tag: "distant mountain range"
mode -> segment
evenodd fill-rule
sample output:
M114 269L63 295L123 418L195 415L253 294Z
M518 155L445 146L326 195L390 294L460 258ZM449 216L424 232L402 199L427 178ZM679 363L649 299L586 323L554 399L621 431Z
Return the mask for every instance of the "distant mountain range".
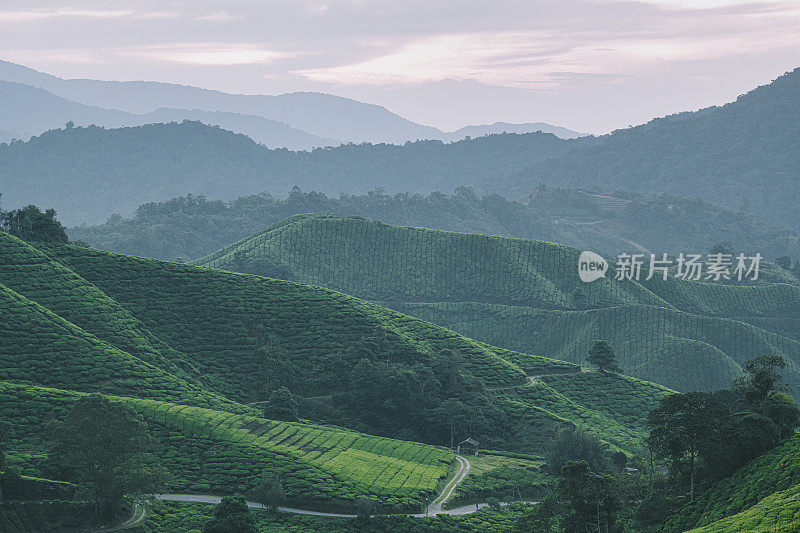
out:
M294 186L329 194L360 194L380 186L388 192L428 193L434 191L448 192L461 185L471 186L479 193L498 193L513 199L528 197L539 186L620 189L649 195L661 193L707 200L744 212L772 225L800 226L800 75L800 68L725 105L666 117L607 135L562 139L548 133L508 134L474 137L470 128L458 132L474 138L448 144L437 141L419 141L402 146L359 144L301 153L264 149L249 138L195 122L116 129L76 128L54 131L25 142L0 147L0 189L6 209L33 202L57 209L68 225L101 223L113 212L128 216L138 205L192 193L225 200L266 191L280 194ZM365 114L364 130L374 132L378 117L396 117L385 124L411 124L381 108L325 95L286 95L278 97L238 97L199 89L157 84L86 82L87 92L103 93L96 85L115 88L106 94L131 95L141 86L146 94L179 92L229 103L249 101L269 107L276 99L287 104L278 120L284 120L293 108L289 103L308 97L310 101L340 103L326 109L338 112L351 108ZM6 112L16 123L0 122L0 130L21 130L17 122L40 116L57 116L60 124L71 113L62 106L118 122L137 110L113 111L68 101L31 88L8 83L3 86L7 94L17 94L17 104L8 105ZM295 135L298 144L316 142L302 133L319 134L298 123L280 124L230 109L201 115L203 121L211 115L279 136ZM16 67L17 71L45 78L54 86L73 87L72 83ZM179 110L152 111L152 118L178 120ZM324 139L343 139L333 127ZM512 125L494 124L494 130L513 131ZM47 127L46 119L40 117L38 127ZM351 125L362 124L357 115ZM134 114L139 123L148 119Z
M732 207L749 209L758 217L771 223L800 226L800 67L771 82L742 95L734 102L693 112L687 112L656 119L646 124L618 131L597 138L594 143L576 146L574 150L543 162L536 162L506 180L485 179L484 188L514 196L527 195L539 182L554 186L601 187L607 190L618 188L641 193L666 193L704 198Z
M0 189L4 209L33 203L56 208L61 219L68 225L101 223L113 212L128 216L141 204L193 193L224 199L266 191L281 194L295 186L332 195L362 193L381 186L390 192L409 192L450 191L461 185L481 181L487 176L509 174L533 162L565 152L576 143L591 142L591 137L566 140L544 133L495 135L445 144L440 141L419 141L401 146L356 144L306 152L267 149L246 136L196 122L152 124L132 128L104 129L95 126L53 130L25 142L0 145Z
M401 144L409 140L432 139L451 141L506 131L520 133L540 131L553 133L563 138L571 138L581 135L571 130L542 123L469 126L455 132L444 132L439 129L414 123L379 106L327 94L302 92L279 95L236 95L188 86L155 82L118 82L80 79L63 79L8 62L0 61L0 80L28 86L29 95L24 87L4 87L0 96L0 129L21 132L24 139L62 125L64 116L78 124L110 127L131 126L164 121L198 120L250 136L258 142L274 148L308 149L319 146L333 146L348 142L364 142ZM50 94L50 99L46 95L32 89L40 89ZM0 140L11 140L8 132ZM46 124L45 129L31 124ZM45 111L36 105L43 102ZM7 111L13 106L17 113Z

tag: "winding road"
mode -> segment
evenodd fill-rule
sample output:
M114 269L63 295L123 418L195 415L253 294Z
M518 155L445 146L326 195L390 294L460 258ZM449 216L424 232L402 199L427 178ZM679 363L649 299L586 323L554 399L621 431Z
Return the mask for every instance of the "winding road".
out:
M487 503L472 504L446 510L441 509L443 505L469 473L471 466L470 462L464 457L456 455L458 467L453 477L449 480L435 500L428 505L425 513L407 514L406 516L418 518L429 517L439 515L464 515L474 513L479 509L487 507ZM182 502L192 502L210 504L220 504L222 496L210 495L180 494L157 494L153 496L156 500ZM122 524L106 529L100 529L95 533L107 533L121 531L141 524L146 516L146 508L136 503L132 516ZM278 511L311 516L333 518L354 518L358 515L352 514L334 513L279 506ZM264 505L260 503L247 501L249 508L263 509ZM533 504L538 502L524 502ZM509 505L504 502L500 505Z
M442 506L452 494L457 486L462 482L470 470L471 464L466 458L456 454L458 467L453 477L445 486L439 495L426 509L426 513L411 514L407 516L418 517L434 516L438 514L457 515L469 514L486 505L487 504L474 504L447 510L442 510ZM154 496L158 500L166 501L189 502L216 504L220 503L222 497L211 495L172 494L159 494ZM358 515L352 514L333 513L301 509L282 506L278 506L279 511L297 514L333 518L353 518ZM248 507L260 509L265 507L262 503L247 501Z

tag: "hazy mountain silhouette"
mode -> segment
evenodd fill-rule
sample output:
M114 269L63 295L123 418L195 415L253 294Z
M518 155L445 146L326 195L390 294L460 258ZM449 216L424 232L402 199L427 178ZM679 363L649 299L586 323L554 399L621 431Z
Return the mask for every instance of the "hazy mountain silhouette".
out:
M314 136L283 123L261 117L227 112L162 108L143 114L136 114L77 103L55 95L43 89L12 82L0 81L0 124L10 131L0 133L0 142L16 138L24 140L48 130L63 127L66 122L71 121L78 125L88 125L93 124L109 128L114 128L164 122L180 122L187 119L200 121L210 125L218 125L226 129L249 136L254 140L271 148L287 148L295 150L307 150L316 147L339 145L340 141Z
M544 124L469 126L455 132L443 132L436 128L418 124L392 113L383 107L323 93L299 92L274 96L264 95L236 95L194 87L167 83L138 81L122 82L79 79L63 79L12 63L0 61L0 79L24 84L44 89L60 97L85 105L142 114L165 108L199 110L252 115L283 123L324 140L325 145L341 142L384 142L401 144L409 140L434 139L449 141L459 140L466 136L478 136L505 131L523 133L538 131L551 132L565 138L577 136L576 132ZM250 134L239 126L243 124L252 129L257 121L241 118L225 117L228 122L222 123L223 118L218 116L211 118L197 115L184 117L205 121L218 120L220 125L238 133ZM263 134L263 139L271 138L271 134Z
M736 208L751 210L759 219L800 228L800 67L767 84L738 97L734 102L693 112L686 112L655 119L646 124L618 131L596 138L596 142L577 145L574 150L535 164L504 181L493 178L484 182L485 188L513 196L527 196L540 182L555 186L600 187L607 191L618 188L641 193L659 193L698 197Z

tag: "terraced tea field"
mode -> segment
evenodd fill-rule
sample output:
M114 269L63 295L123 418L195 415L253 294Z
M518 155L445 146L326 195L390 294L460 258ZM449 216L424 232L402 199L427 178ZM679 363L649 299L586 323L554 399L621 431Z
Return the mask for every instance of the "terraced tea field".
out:
M578 250L551 243L392 226L356 217L300 214L195 262L199 265L234 270L246 264L250 272L257 272L259 261L280 265L297 281L333 288L448 328L469 337L509 349L581 363L593 341L601 337L610 341L625 373L678 390L713 389L726 386L741 373L741 362L766 353L783 356L787 361L786 378L796 391L800 390L800 285L767 281L751 286L654 278L649 281L613 281L613 263L608 277L586 285L577 277Z

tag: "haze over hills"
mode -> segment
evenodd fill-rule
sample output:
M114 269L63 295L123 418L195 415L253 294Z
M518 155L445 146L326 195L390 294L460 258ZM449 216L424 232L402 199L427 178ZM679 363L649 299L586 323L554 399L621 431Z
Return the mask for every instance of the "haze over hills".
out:
M55 132L30 142L0 149L0 181L8 207L33 202L56 206L68 224L99 223L114 211L127 216L140 204L192 193L225 200L252 193L287 190L295 185L328 194L361 193L379 186L390 192L413 192L449 191L461 185L473 186L478 193L498 192L510 198L525 198L541 183L558 186L617 188L647 194L660 193L700 198L753 214L756 218L777 226L800 227L800 189L797 185L800 160L796 146L800 144L800 118L796 103L800 89L800 71L794 71L723 106L668 117L605 136L564 140L550 134L496 135L453 143L419 142L404 146L347 146L305 154L270 152L245 139L218 129L201 134L199 125L171 125L113 131L90 129ZM91 202L86 198L71 198L71 184L97 183L102 202ZM57 193L45 184L56 173L68 187ZM108 154L125 152L122 166ZM104 182L115 183L106 196ZM145 147L158 145L157 151Z
M253 115L244 115L230 112L161 108L142 114L137 114L81 104L54 95L42 89L13 82L0 81L0 123L15 130L4 132L0 131L0 142L7 142L16 139L26 140L47 130L62 128L68 121L80 126L96 125L108 128L130 127L153 123L178 122L185 120L195 120L246 135L257 142L273 148L288 148L294 150L309 150L317 147L339 145L339 141L314 136L280 122Z
M255 140L270 139L267 145L280 147L337 145L341 142L385 142L397 144L421 139L460 140L466 135L478 136L495 132L498 126L470 126L466 132L446 132L409 121L379 106L322 93L292 93L274 96L264 95L235 95L194 87L156 82L118 82L78 79L63 79L8 62L0 61L0 80L15 82L42 89L76 103L142 115L164 108L179 109L178 117L191 119L220 121L219 125L238 133L258 132L266 126L258 122L255 117L283 123L314 137L300 145L289 131L286 143L278 143L279 136L256 133ZM578 136L577 132L541 123L520 125L505 125L506 130L519 132L550 131L566 138ZM217 115L203 115L182 110L194 110L232 113L236 115L248 115L248 118ZM78 115L71 119L76 123L89 124L90 120ZM37 135L45 130L20 129ZM152 122L160 121L159 115L154 115ZM311 140L328 144L309 144ZM133 125L142 123L131 122L124 125ZM80 111L73 106L72 112ZM96 123L107 126L112 124Z
M170 260L197 259L253 234L289 216L308 213L357 215L389 224L557 242L581 249L590 249L612 259L620 253L645 252L678 254L687 251L703 252L726 240L737 252L760 253L771 261L784 255L795 261L788 268L800 277L800 231L785 227L777 228L761 223L750 213L725 208L705 201L661 195L650 197L623 193L603 194L577 189L538 188L528 199L521 201L508 200L498 195L477 195L471 188L459 187L451 194L387 194L378 190L361 195L347 195L334 199L318 192L290 191L286 198L277 198L265 193L246 196L227 202L195 196L174 198L169 201L140 205L130 218L113 217L101 225L71 227L68 232L71 239L84 241L96 248L117 253Z
M381 186L392 192L428 192L432 190L450 190L463 184L482 180L485 176L511 172L530 163L565 151L575 143L591 142L591 137L566 140L544 133L496 135L446 144L440 141L423 141L402 145L349 145L306 152L267 149L246 136L196 122L184 122L107 130L97 127L85 127L50 131L26 142L0 145L0 189L5 209L33 203L56 208L62 220L69 225L103 222L112 213L129 214L142 203L163 200L191 192L213 198L230 199L267 190L285 191L296 185L334 195L342 193L361 193Z
M492 180L482 183L487 189L514 195L528 194L540 181L555 186L618 188L642 193L663 192L706 199L737 208L745 203L764 221L800 227L800 123L800 67L767 84L742 95L734 102L697 111L676 114L597 138L597 143L577 147L572 151L544 162L536 163L505 181Z

